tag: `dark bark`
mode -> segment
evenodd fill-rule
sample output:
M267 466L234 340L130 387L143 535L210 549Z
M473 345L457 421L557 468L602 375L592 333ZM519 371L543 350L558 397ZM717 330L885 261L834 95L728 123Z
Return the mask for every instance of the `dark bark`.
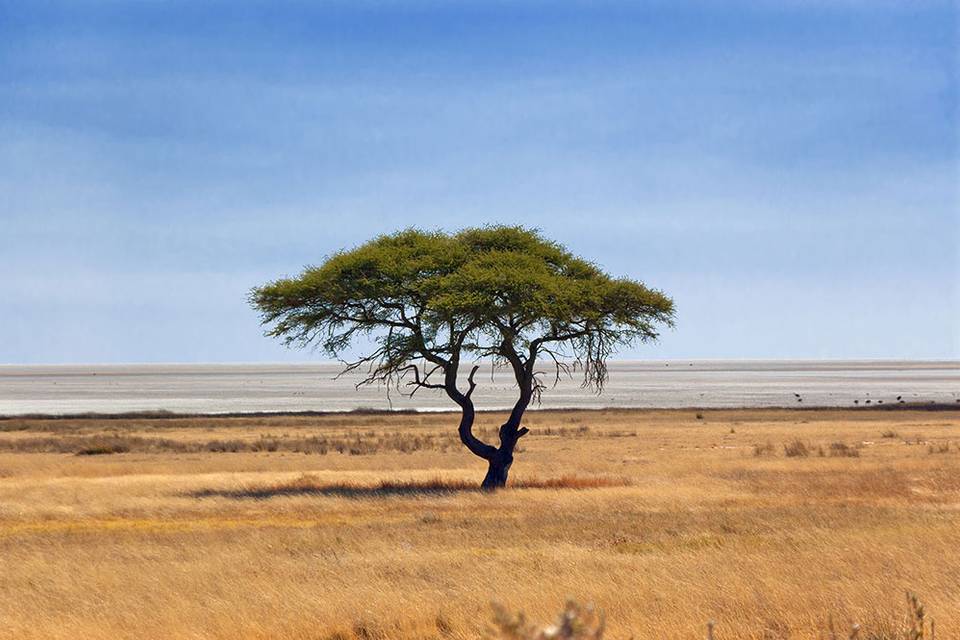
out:
M513 460L512 452L502 452L498 450L496 455L488 461L488 471L482 483L481 488L486 491L493 491L505 487L507 482L509 470Z
M519 425L524 411L529 402L528 394L523 394L515 406L507 422L501 426L499 433L500 439L500 444L492 457L488 459L488 471L481 485L482 489L490 491L505 487L507 482L509 471L514 459L514 450L519 439L528 433L528 429Z
M473 435L472 428L475 417L475 410L470 398L462 394L451 394L461 407L462 411L458 432L461 441L470 451L488 462L488 471L481 485L483 490L495 490L506 486L510 468L513 462L513 456L517 441L527 433L528 429L519 426L525 405L518 402L506 423L502 425L499 432L500 442L499 447L495 447L480 440Z
M473 378L478 368L474 367L469 377L469 389L465 394L456 387L455 362L453 367L448 368L444 387L448 396L460 406L462 412L458 432L461 442L475 455L488 461L488 471L481 485L482 490L492 491L506 486L510 468L513 462L513 455L518 440L528 433L528 429L520 426L523 414L532 399L532 385L528 384L522 385L521 396L515 404L507 421L499 430L499 446L495 447L480 440L471 432L475 417L475 409L470 397L475 387Z
M472 428L475 418L475 409L471 397L475 385L472 379L479 367L474 367L470 374L468 391L464 393L457 389L455 368L458 364L454 362L452 366L447 369L444 388L447 394L455 403L461 407L461 418L458 430L458 434L461 441L474 455L489 460L495 455L497 449L477 438L472 432Z
M460 424L458 428L458 433L461 441L474 455L489 460L495 456L497 449L491 445L484 443L473 435L472 431L472 427L475 417L475 411L472 402L469 398L465 398L461 406L462 411Z

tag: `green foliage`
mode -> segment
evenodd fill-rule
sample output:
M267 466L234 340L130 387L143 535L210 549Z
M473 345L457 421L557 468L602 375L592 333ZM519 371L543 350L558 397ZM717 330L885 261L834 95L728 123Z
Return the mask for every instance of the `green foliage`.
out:
M543 386L532 366L538 356L552 358L559 376L571 358L583 365L585 384L600 388L606 378L605 359L615 348L657 338L656 325L673 323L673 302L661 292L634 281L614 278L533 230L507 225L464 230L454 234L411 229L379 237L354 249L334 254L320 265L307 268L298 277L281 279L253 290L250 299L271 334L291 344L315 344L335 358L359 335L371 336L377 347L347 368L369 365L367 382L408 383L414 392L421 387L456 389L456 372L462 358L491 358L512 366L522 393L526 384L535 395ZM444 381L430 378L439 373Z

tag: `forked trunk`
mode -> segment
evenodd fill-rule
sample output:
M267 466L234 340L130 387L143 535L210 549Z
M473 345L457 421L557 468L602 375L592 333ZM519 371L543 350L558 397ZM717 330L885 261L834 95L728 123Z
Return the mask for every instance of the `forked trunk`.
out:
M523 394L514 408L508 421L499 428L500 447L495 447L476 438L472 431L475 415L474 407L470 397L470 392L463 394L456 389L455 378L447 382L447 393L462 409L461 419L458 431L462 443L475 455L488 461L488 471L480 487L487 492L506 487L509 471L513 461L513 454L517 441L529 431L519 426L522 415L529 401L529 393ZM471 393L473 388L472 377L478 367L474 367L471 377Z

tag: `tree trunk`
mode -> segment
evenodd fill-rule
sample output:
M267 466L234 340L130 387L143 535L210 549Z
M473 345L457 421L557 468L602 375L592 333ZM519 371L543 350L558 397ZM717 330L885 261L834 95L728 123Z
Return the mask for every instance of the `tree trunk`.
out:
M475 417L475 411L470 396L473 389L472 377L478 367L474 367L471 377L471 391L463 395L456 387L455 379L448 373L446 388L447 393L462 409L460 424L458 430L460 439L470 452L488 461L488 471L481 485L482 490L492 491L506 486L509 470L513 461L513 453L517 442L529 429L519 427L522 415L530 400L529 392L521 394L521 398L516 404L507 422L501 426L499 433L500 447L495 447L480 440L473 434L472 429Z
M505 487L507 482L509 470L513 460L512 445L509 451L498 449L495 455L488 462L488 471L482 483L481 488L486 491L492 491Z
M488 462L488 471L481 486L483 490L491 491L506 487L509 471L513 461L513 454L517 441L529 431L525 428L521 428L519 424L522 410L514 411L507 423L501 426L499 433L500 439L500 445L491 457L487 458Z

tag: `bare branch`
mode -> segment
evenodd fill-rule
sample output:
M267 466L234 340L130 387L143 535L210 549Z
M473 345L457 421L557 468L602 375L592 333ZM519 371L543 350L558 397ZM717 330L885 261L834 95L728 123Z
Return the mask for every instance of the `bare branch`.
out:
M437 371L442 369L442 366L437 365L425 373L421 379L420 368L415 364L411 363L400 370L399 377L401 379L405 377L408 372L413 372L414 380L406 382L407 386L414 386L413 390L407 395L411 397L421 388L442 390L446 388L444 384L428 382L430 376Z
M468 399L471 398L472 394L476 387L476 383L474 379L475 375L481 366L474 364L468 377L468 382L469 388L465 395Z

